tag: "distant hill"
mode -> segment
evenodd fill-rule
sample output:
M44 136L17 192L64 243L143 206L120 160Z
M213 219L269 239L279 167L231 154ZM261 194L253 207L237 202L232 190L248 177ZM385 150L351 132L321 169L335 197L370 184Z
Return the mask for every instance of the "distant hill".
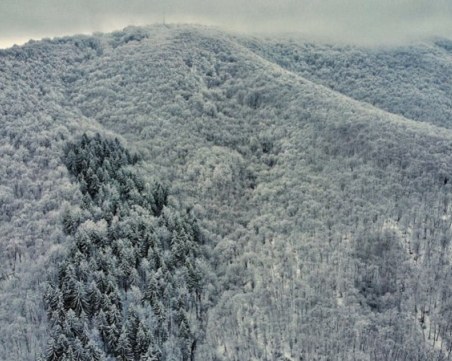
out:
M227 33L204 26L130 27L114 33L43 40L0 51L0 315L0 360L63 360L71 357L128 360L446 360L452 348L451 228L452 140L451 41L439 39L397 48L366 48L310 43L299 39L254 37ZM168 188L167 198L159 204L155 183ZM93 286L107 274L108 286ZM97 287L102 294L102 306L93 295ZM110 316L99 316L103 309L113 309ZM137 341L138 329L146 342Z
M387 111L408 118L450 128L452 115L452 87L450 79L452 75L451 61L452 57L452 40L440 39L399 47L391 47L367 48L303 42L292 39L251 39L247 38L242 40L245 45L263 57L314 82L324 85L354 99L368 103Z

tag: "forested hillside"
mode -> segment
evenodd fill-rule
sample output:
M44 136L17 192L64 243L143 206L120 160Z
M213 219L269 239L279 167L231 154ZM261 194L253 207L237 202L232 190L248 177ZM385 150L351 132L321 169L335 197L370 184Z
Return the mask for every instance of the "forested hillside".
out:
M0 359L10 360L363 360L448 360L452 348L451 223L450 189L452 181L451 83L452 63L449 40L439 39L399 48L364 48L311 43L300 40L232 35L210 28L182 26L155 26L146 28L128 28L115 33L44 40L0 51L0 219L2 252L0 256Z
M245 45L265 58L308 79L338 91L350 97L376 106L387 111L412 119L451 128L452 111L452 84L450 80L452 76L452 69L450 65L452 58L452 41L444 39L394 48L381 47L374 49L326 44L316 44L281 38L264 40L246 38L241 40Z

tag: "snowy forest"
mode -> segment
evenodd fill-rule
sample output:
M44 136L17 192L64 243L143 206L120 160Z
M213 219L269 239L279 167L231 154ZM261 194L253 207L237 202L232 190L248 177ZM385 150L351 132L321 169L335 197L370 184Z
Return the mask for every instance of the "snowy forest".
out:
M0 361L115 360L140 361L241 361L245 360L284 361L386 361L390 360L439 361L452 360L452 81L452 40L437 38L395 47L368 47L311 42L298 37L238 35L203 26L159 25L129 28L111 33L44 39L0 51Z

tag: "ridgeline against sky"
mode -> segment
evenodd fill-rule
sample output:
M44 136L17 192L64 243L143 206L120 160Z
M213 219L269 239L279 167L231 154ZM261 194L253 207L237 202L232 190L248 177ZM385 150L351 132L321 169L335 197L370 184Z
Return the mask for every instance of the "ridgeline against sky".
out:
M244 32L275 33L299 33L316 39L332 41L365 44L397 44L408 41L433 36L452 37L452 2L448 0L379 0L327 0L323 1L307 0L284 0L273 2L266 0L252 0L245 2L237 0L169 0L165 1L147 0L99 0L95 1L81 0L44 0L32 2L25 0L2 0L0 4L0 47L7 47L25 42L30 39L100 31L110 31L130 25L143 25L162 22L181 23L193 23L219 26L226 29Z

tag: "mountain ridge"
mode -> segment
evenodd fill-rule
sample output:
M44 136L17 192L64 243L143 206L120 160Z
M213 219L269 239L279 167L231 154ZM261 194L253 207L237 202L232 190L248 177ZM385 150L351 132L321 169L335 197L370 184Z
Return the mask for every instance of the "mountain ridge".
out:
M77 213L83 196L61 162L66 144L76 144L84 132L119 139L142 158L137 171L148 184L157 178L170 185L170 204L190 207L208 243L211 263L205 289L211 294L205 337L198 342L196 360L286 359L439 360L450 353L447 308L450 224L449 183L452 176L452 140L449 128L403 117L328 88L259 55L228 34L206 28L160 26L149 28L127 28L116 33L49 40L0 52L0 71L5 75L0 102L0 118L4 148L2 187L2 229L6 230L1 241L12 251L2 256L2 273L14 275L2 281L1 339L0 358L31 361L46 347L48 326L40 299L46 279L54 273L70 247L70 237L64 235L60 221L67 210ZM429 309L428 329L441 336L444 345L433 347L418 320ZM261 46L277 55L284 53L270 41ZM25 310L17 305L25 294L32 294ZM415 256L420 261L417 268L409 260ZM407 106L405 94L400 94L401 104ZM351 54L341 48L337 51L347 57ZM314 47L308 55L321 51Z

